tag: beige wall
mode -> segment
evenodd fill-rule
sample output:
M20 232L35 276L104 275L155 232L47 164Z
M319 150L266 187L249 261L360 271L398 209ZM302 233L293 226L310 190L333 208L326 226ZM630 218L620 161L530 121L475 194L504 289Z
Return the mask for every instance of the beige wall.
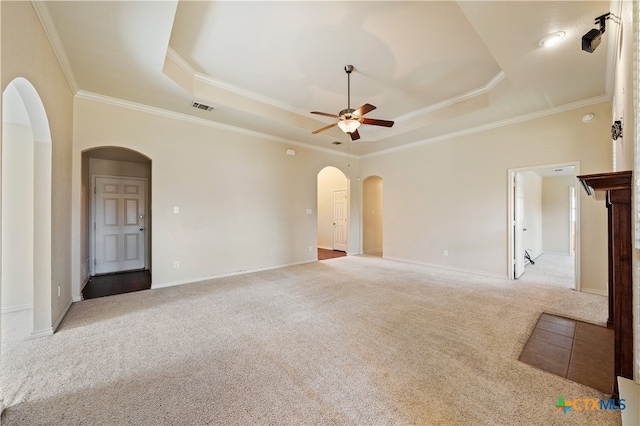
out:
M363 224L363 249L364 253L372 253L381 254L383 246L383 180L377 176L373 176L366 178L363 182L363 194L362 198L363 206L362 210Z
M7 248L2 259L2 290L1 299L3 312L33 307L33 276L34 266L33 262L34 238L34 141L30 125L3 122L2 147L3 154L2 173L2 182L8 183L2 187L2 246Z
M360 164L363 175L381 176L385 182L384 257L504 277L507 277L507 207L508 169L579 161L581 174L596 173L610 170L611 150L606 141L610 139L607 119L585 124L580 119L589 111L605 118L610 112L610 102L598 104L452 139L431 143L405 150L364 157ZM607 217L604 205L589 198L581 191L581 219L582 288L600 291L606 290L607 275L606 268L607 251L606 224ZM442 255L448 249L449 256Z
M2 92L11 81L18 77L24 77L35 87L45 107L51 132L52 150L50 161L53 165L51 175L52 186L51 193L52 210L50 216L51 239L50 247L38 247L50 254L51 262L50 279L38 280L34 292L34 299L47 305L43 311L34 315L34 331L45 332L60 321L63 314L71 302L71 274L69 258L71 247L71 162L73 97L70 88L30 2L0 2L2 10L1 17L2 44L1 51L1 86ZM4 254L10 248L3 247ZM60 296L56 291L60 285Z
M334 216L334 191L343 190L347 190L348 184L346 176L338 169L334 167L326 167L318 173L318 199L317 206L318 228L318 238L317 243L318 247L332 250L334 241L333 236L334 226L333 228Z
M615 120L623 120L623 137L612 142L614 154L614 171L633 170L634 164L634 148L636 121L634 114L633 91L633 80L634 70L638 69L633 65L636 60L633 53L634 43L634 37L638 38L637 31L637 26L634 32L633 18L633 8L637 6L637 2L623 1L615 3L621 7L621 12L613 12L618 16L622 16L622 23L618 24L608 19L607 32L611 31L611 37L622 35L621 42L615 60L616 60L612 110L615 116L611 118L609 125Z
M532 171L526 171L521 173L523 176L524 195L523 208L523 228L527 230L523 232L523 245L533 259L542 254L542 179L540 175Z
M102 146L121 146L139 152L152 160L152 198L153 220L152 257L154 287L197 281L210 277L312 261L317 258L317 174L326 166L331 165L339 168L349 177L351 198L350 253L360 252L357 219L360 215L357 198L357 163L347 167L346 155L321 152L275 142L190 121L144 112L76 96L75 105L74 170L80 177L81 151ZM80 182L74 179L75 190L74 211L81 211ZM72 258L80 271L80 250ZM286 155L286 148L295 148L296 156ZM172 268L175 261L180 262L180 269ZM173 213L175 207L179 207L179 214ZM79 291L80 283L73 284Z
M542 239L543 251L546 253L570 255L570 187L575 187L576 190L582 190L577 180L574 176L562 176L560 177L546 177L542 179L542 231L543 229Z

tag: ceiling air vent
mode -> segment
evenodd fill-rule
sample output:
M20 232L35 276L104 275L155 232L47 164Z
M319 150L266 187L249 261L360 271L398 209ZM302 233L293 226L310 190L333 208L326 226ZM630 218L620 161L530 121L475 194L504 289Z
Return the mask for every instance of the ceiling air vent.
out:
M212 111L216 108L215 107L204 104L197 102L194 101L192 104L192 107L202 110L207 111Z

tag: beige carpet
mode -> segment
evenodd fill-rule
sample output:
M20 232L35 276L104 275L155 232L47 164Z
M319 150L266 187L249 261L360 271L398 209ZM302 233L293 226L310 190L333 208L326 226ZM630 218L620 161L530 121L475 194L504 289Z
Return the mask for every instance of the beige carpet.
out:
M527 284L531 283L549 285L573 289L575 286L575 257L567 255L554 255L545 253L534 259L535 265L527 264L525 267L525 272L517 281Z
M607 313L605 298L547 286L521 286L517 282L444 271L372 257L352 256L332 260L175 287L84 301L73 305L55 336L27 340L19 336L26 320L24 312L3 316L2 388L7 407L1 419L5 425L121 425L196 425L205 424L238 425L412 424L425 425L620 425L619 412L562 412L554 407L559 395L566 399L606 397L599 392L518 362L521 350L542 311L603 325Z

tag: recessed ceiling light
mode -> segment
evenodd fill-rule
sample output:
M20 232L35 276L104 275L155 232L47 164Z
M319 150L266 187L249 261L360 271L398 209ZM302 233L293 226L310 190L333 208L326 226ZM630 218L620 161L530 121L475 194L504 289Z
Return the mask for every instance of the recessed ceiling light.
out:
M595 116L596 117L594 113L588 113L582 117L582 121L586 123L589 123L595 120Z
M538 45L541 47L550 47L554 45L560 41L561 39L565 37L566 33L563 31L560 31L549 34L540 40Z

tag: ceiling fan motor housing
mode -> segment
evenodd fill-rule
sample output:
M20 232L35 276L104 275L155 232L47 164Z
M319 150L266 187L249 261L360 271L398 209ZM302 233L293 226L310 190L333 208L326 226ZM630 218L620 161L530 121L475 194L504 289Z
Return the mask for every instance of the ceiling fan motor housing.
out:
M353 117L353 112L355 112L355 110L353 109L348 109L350 108L342 110L338 115L341 117L343 117L346 119Z

